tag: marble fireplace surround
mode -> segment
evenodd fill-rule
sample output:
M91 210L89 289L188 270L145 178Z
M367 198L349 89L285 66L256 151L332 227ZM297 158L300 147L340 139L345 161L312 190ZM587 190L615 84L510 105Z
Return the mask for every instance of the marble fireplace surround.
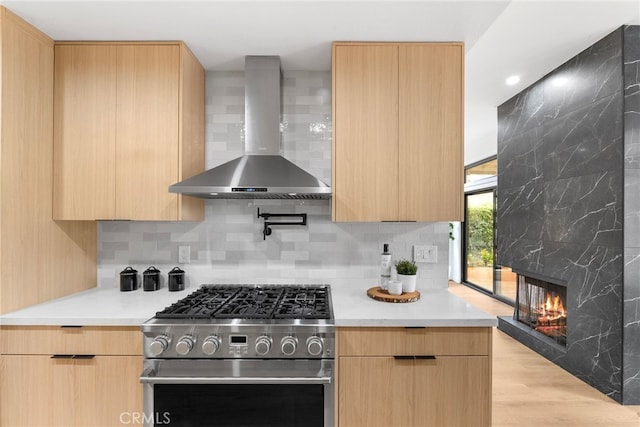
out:
M640 26L626 26L618 29L554 70L519 94L498 107L498 153L497 262L530 277L544 277L567 284L568 333L566 349L538 339L508 318L499 318L499 328L617 401L626 404L640 404L640 235L640 64Z

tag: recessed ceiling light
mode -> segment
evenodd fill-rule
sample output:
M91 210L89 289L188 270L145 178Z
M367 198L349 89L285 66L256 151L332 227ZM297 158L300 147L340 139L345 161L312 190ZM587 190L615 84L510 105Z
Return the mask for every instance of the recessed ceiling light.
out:
M506 80L506 84L509 85L514 85L520 82L520 77L516 75L515 75L508 77Z

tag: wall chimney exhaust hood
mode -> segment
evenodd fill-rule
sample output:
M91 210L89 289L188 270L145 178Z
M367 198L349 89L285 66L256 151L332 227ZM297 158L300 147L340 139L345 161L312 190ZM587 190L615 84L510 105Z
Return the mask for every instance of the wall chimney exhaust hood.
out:
M168 187L170 192L211 199L327 199L331 197L331 188L325 183L281 156L281 134L280 127L282 106L281 101L282 92L281 87L282 76L279 56L246 56L245 62L245 154L241 157L230 161Z

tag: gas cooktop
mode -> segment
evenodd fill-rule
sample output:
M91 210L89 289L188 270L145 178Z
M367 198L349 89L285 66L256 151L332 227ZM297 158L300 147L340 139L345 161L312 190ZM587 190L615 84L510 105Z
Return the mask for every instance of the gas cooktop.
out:
M142 325L144 352L146 358L181 359L236 358L281 358L318 359L333 358L334 348L334 329L330 285L238 285L224 284L220 285L203 285L197 290L161 311Z
M196 291L156 314L156 319L328 319L332 318L329 285L224 285L203 285Z

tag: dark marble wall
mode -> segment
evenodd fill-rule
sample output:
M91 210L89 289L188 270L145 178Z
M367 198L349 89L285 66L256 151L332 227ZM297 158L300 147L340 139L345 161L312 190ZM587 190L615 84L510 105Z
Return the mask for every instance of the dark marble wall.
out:
M623 311L624 315L623 344L623 404L640 404L640 26L632 26L624 29L623 53L624 63L624 211L624 268Z
M618 401L622 401L623 318L623 219L625 211L623 200L624 171L623 120L625 100L623 94L623 31L622 27L579 54L498 108L498 262L521 272L528 272L560 280L568 284L567 299L569 314L566 352L552 352L551 360Z

